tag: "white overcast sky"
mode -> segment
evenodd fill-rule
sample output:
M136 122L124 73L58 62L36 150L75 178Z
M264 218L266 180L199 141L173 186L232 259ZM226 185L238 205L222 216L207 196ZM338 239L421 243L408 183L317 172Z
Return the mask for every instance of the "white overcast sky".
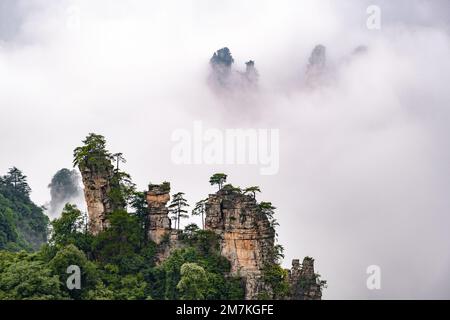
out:
M211 173L225 170L231 183L242 186L259 185L263 191L259 199L273 202L277 209L279 241L286 247L285 266L294 258L309 255L316 258L316 269L329 283L323 298L335 299L358 298L450 298L450 196L449 144L450 122L450 2L445 0L347 1L204 0L124 1L89 0L0 0L0 173L5 173L10 166L17 166L28 175L34 201L42 205L50 199L48 184L56 170L71 166L73 150L90 131L107 136L111 151L122 151L127 159L126 169L142 190L150 182L171 181L173 191L184 191L192 204L214 190L207 182ZM201 121L206 128L280 129L280 169L277 175L261 176L257 166L175 165L171 160L171 134L178 128L192 129L193 121ZM227 45L233 53L236 69L243 70L245 60L254 59L261 77L259 93L249 96L238 95L231 99L218 98L206 84L209 69L208 61L214 51ZM303 85L306 63L313 47L319 43L326 46L332 83L315 90L306 90ZM379 264L382 272L382 290L371 291L366 288L366 267ZM371 3L381 7L381 30L368 30L366 9ZM351 56L351 52L360 44L370 48L365 56Z

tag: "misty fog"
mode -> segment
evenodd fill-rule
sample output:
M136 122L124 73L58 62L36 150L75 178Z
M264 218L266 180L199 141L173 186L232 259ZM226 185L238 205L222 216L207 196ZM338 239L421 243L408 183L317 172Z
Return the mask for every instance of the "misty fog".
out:
M148 183L171 182L173 192L184 191L191 205L216 190L207 182L213 172L227 172L229 182L242 187L260 185L262 192L257 198L276 205L279 240L285 247L284 265L288 268L292 259L312 255L316 260L316 269L328 283L323 299L410 298L450 298L450 232L449 162L450 78L450 3L446 1L405 0L393 1L293 1L225 1L189 0L111 2L104 0L88 1L0 0L0 175L15 165L25 173L33 190L31 197L39 205L50 201L49 182L60 168L71 168L73 151L90 131L104 135L112 152L122 152L128 161L124 166L140 189L145 189ZM231 128L280 129L280 169L276 175L262 175L256 165L177 165L171 160L172 134L177 129L192 130L194 121L201 121L204 127L222 130ZM258 87L250 91L233 90L219 95L207 84L210 71L209 61L214 52L223 47L229 47L234 59L233 69L244 73L247 61L254 60L259 74ZM308 61L314 48L321 43L326 49L325 78L312 86L307 83ZM366 268L370 265L380 265L382 274L382 290L368 290ZM374 4L381 8L381 30L367 29L367 7ZM363 53L355 54L355 48L367 47Z

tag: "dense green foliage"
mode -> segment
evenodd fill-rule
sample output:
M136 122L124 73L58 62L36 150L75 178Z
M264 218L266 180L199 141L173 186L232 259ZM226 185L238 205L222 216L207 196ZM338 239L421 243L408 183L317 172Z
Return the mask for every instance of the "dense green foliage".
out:
M48 242L36 253L0 251L0 299L241 299L244 295L241 280L225 276L230 269L230 262L220 255L216 235L191 224L178 232L182 245L160 264L156 264L159 251L164 244L158 247L147 238L145 192L136 192L130 176L119 169L119 164L126 162L121 153L112 155L107 149L104 137L91 133L74 152L74 163L82 171L108 173L110 189L108 195L114 210L107 216L108 228L96 235L89 234L87 216L74 205L66 203L60 217L51 222L51 235ZM45 236L47 228L47 220L38 221L35 216L43 215L41 209L34 206L28 198L29 190L25 177L19 171L14 171L15 176L5 176L0 181L0 249L14 250L28 249L27 241L19 231L24 230L28 236L34 234L26 229L27 223L35 227L42 227ZM179 219L185 215L187 203L181 192L174 197L171 210ZM69 288L68 284L72 275L69 267L75 267L80 273L80 288ZM164 183L165 188L170 188L170 184ZM61 172L63 179L67 172Z
M16 168L11 168L6 176L0 177L0 249L6 249L11 251L28 250L28 251L38 249L47 239L48 217L43 213L43 209L37 206L30 200L29 195L31 190L28 185L27 180L20 170Z
M29 200L30 189L23 174L14 167L6 176L0 178L0 299L217 299L244 299L242 278L230 276L230 262L220 254L218 236L214 232L201 229L196 224L189 224L183 230L178 230L178 242L176 248L172 248L168 257L158 263L160 255L166 253L170 235L158 245L149 240L147 234L147 205L144 192L137 192L128 174L120 170L120 163L126 162L121 153L111 154L107 149L104 137L91 133L74 152L74 163L81 171L108 173L109 183L108 197L112 204L112 211L106 216L108 228L95 235L90 233L86 214L71 204L66 204L59 217L51 222L51 234L48 243L40 247L47 239L48 220L40 209ZM283 298L288 292L287 272L280 267L279 261L283 255L283 248L275 245L263 273L264 281L273 289L272 295L263 298ZM253 197L261 190L255 186L243 190L230 184L224 185L228 175L221 173L211 176L210 183L226 190L242 193L250 193ZM180 192L175 194L169 207L176 220L179 229L180 219L187 216L187 202L184 198L184 193ZM273 218L275 207L269 202L260 202L258 208L260 214L268 218L273 228L276 223ZM201 216L203 226L207 200L201 200L195 206L192 214ZM80 288L70 288L71 269L80 271ZM66 170L52 184L58 185L61 179L70 178L70 171ZM170 183L163 183L166 190L170 190ZM40 249L32 253L30 249Z
M199 229L196 225L191 224L186 227L180 237L185 245L183 248L176 250L161 264L151 270L150 277L153 289L153 297L156 299L242 299L244 296L244 290L240 279L226 276L230 269L230 264L228 260L220 255L217 237L213 232ZM202 270L199 278L191 274L192 269L197 270ZM189 265L190 271L186 270L183 275L182 268L184 265Z
M240 279L225 277L230 268L229 262L219 254L217 238L214 233L200 229L194 225L189 225L179 234L184 247L174 251L169 258L159 265L155 264L157 249L153 242L145 240L143 229L137 216L120 210L112 213L109 220L110 227L96 236L92 236L87 232L86 221L81 211L74 206L68 204L60 217L52 222L52 234L49 243L36 253L0 251L0 299L242 299L244 293ZM69 290L66 284L68 277L67 268L72 265L79 266L81 271L81 289Z

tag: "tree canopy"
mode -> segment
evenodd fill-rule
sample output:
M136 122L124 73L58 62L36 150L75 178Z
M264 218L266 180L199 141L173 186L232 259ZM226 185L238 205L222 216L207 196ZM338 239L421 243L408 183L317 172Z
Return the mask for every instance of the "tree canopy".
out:
M225 183L227 179L227 175L223 173L216 173L212 176L211 176L209 181L211 185L218 185L219 190L221 189L224 183Z
M77 147L74 151L74 158L73 162L74 166L78 166L81 170L85 168L88 168L92 170L111 170L113 167L111 163L113 159L113 155L106 149L106 140L104 136L92 133L90 133L84 141L83 139L83 146Z
M29 185L28 186L27 178L22 172L22 171L15 167L11 167L6 175L2 177L2 183L13 187L15 191L24 195L28 197L31 191L31 189Z
M31 189L27 182L26 176L18 169L13 166L5 176L0 177L0 249L6 249L14 251L23 250L36 250L47 241L48 226L49 220L47 216L43 213L43 208L37 206L31 201L29 196Z

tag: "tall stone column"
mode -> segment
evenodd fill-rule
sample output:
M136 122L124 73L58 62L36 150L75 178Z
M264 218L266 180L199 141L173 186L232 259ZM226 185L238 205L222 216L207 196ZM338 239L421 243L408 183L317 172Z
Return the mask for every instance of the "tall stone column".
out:
M166 205L170 199L170 183L164 183L159 185L157 184L153 184L149 185L149 190L147 193L146 198L148 206L148 238L157 244L160 244L163 239L167 234L171 232L171 221L168 215L169 214L169 210Z
M113 207L108 195L111 189L110 182L112 175L112 170L106 169L102 171L97 171L86 168L81 169L82 180L84 185L84 193L87 206L89 221L89 230L91 234L96 235L104 230L108 227L107 215L113 211Z

